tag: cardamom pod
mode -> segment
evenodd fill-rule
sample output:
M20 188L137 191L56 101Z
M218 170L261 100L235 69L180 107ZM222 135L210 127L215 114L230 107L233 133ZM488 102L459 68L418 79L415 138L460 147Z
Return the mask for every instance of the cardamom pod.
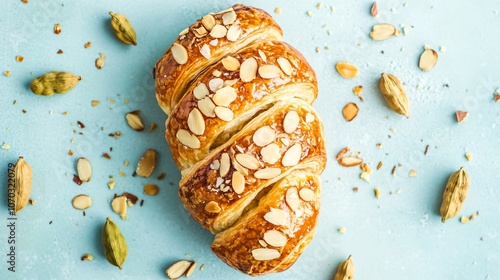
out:
M350 256L338 266L337 272L334 277L334 280L349 280L354 279L354 265L352 261L351 256Z
M73 74L68 72L64 72L52 71L38 77L31 81L30 85L31 91L35 94L39 95L50 96L56 93L61 94L65 93L73 88L82 78L81 76L77 76Z
M136 33L134 29L128 20L125 16L121 14L117 14L113 13L110 10L109 14L111 15L111 25L114 31L117 38L122 42L126 44L130 44L137 45L136 37Z
M112 221L108 217L103 227L102 232L102 242L104 249L105 256L109 263L122 269L122 266L125 261L127 256L128 250L127 244L124 237L121 233L117 225Z
M32 170L29 164L20 156L14 168L15 180L14 186L15 190L14 191L14 214L23 209L28 203L32 185Z
M391 74L382 73L379 83L380 89L386 101L391 109L395 112L409 117L410 113L410 104L408 98L405 93L402 85L398 78Z
M455 172L450 176L445 189L443 196L443 200L441 205L440 212L442 219L443 223L448 219L453 217L457 215L461 208L463 203L467 196L468 190L470 183L470 177L462 166L462 168Z

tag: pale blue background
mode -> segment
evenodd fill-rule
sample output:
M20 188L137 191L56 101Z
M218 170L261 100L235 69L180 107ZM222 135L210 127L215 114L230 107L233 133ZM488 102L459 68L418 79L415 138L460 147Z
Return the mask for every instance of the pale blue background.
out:
M500 279L500 200L500 187L500 104L492 102L492 94L500 82L499 1L433 0L411 1L379 1L380 17L374 19L368 14L372 1L333 1L337 12L330 11L332 1L324 1L322 9L316 9L316 1L261 1L243 1L262 8L272 13L284 30L286 39L306 56L318 74L320 94L315 104L324 121L328 141L329 163L322 178L324 185L322 209L316 238L293 267L284 273L267 276L262 279L331 279L339 263L352 253L356 269L356 279ZM193 259L205 266L204 271L196 271L191 279L251 279L223 264L209 249L213 237L187 215L177 197L177 184L180 178L163 137L165 116L156 103L151 72L154 65L182 29L206 13L224 9L235 1L133 1L127 0L89 1L31 1L27 6L19 0L3 1L0 10L0 72L11 70L11 78L0 75L0 144L11 144L11 150L0 150L0 182L6 186L7 164L22 154L34 170L32 197L37 203L19 212L17 224L17 273L6 271L7 206L3 198L0 204L0 279L165 279L164 270L177 259ZM464 226L455 218L442 225L438 211L447 176L464 165L472 179L469 195L459 215L468 215L480 211L481 215ZM31 79L50 70L70 71L84 77L75 89L63 96L37 97L29 91L28 84ZM108 215L118 223L129 244L129 255L121 271L106 262L100 241L102 225ZM404 82L412 105L411 119L406 119L390 111L376 86L381 72L393 73ZM358 152L373 169L381 159L385 167L373 173L371 185L359 179L360 169L339 167L334 158L345 145ZM137 31L138 47L123 45L114 38L108 22L110 10L127 15ZM108 202L114 193L133 192L145 200L144 206L128 209L129 221L123 221L112 211ZM147 147L159 150L159 164L151 179L130 177L138 159ZM380 42L372 41L368 35L373 25L382 21L409 27L410 34ZM425 43L437 50L442 44L448 50L439 53L439 61L435 69L426 74L418 69L418 58ZM90 183L78 186L71 181L78 156L85 156L93 163L94 175ZM160 127L153 133L132 131L125 123L124 113L140 108L147 127L154 120ZM333 68L337 61L348 61L359 66L360 75L352 80L342 79ZM85 217L71 206L72 197L81 193L92 195L93 204ZM349 124L342 118L341 110L347 102L356 102L360 108L359 116ZM144 197L142 189L145 183L158 183L161 189L157 197ZM470 117L461 125L456 124L455 110L469 110ZM93 64L101 51L107 56L104 68L98 71ZM352 87L363 84L364 104L352 93ZM110 191L106 185L110 173L117 181L115 190ZM94 254L94 261L81 263L80 258L85 253ZM52 33L55 22L63 25L60 36ZM123 135L118 141L106 135L119 130ZM377 201L372 193L375 186L381 189L382 197ZM162 172L169 174L163 182L154 179ZM401 163L394 178L390 171L396 163ZM410 168L418 171L418 177L408 178ZM26 57L23 63L14 62L16 54ZM76 128L77 119L86 124L85 130ZM464 157L466 151L475 157L470 163ZM90 107L93 99L101 100L99 107ZM110 152L111 160L101 158L102 152ZM128 177L119 177L118 168L123 168ZM82 48L87 41L92 41L91 49ZM273 13L277 6L283 8L280 15ZM347 227L344 235L337 231L339 227ZM427 156L423 155L426 145L431 145ZM399 189L403 192L392 196L388 193ZM106 98L116 99L116 104L107 103ZM73 158L67 155L69 148L75 152ZM73 135L74 128L84 135ZM127 158L132 164L122 167ZM55 54L61 48L65 54ZM374 146L383 143L381 150Z

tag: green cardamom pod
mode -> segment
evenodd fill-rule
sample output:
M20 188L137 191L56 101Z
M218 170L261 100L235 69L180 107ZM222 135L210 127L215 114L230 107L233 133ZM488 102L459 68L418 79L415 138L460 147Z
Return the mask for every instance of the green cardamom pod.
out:
M137 45L136 37L136 33L134 29L131 24L125 16L121 14L117 14L113 13L110 10L109 14L111 15L111 25L114 31L117 38L122 42L126 44L130 44Z
M105 256L109 263L122 269L122 266L125 261L127 256L128 250L127 244L124 237L121 233L117 225L112 221L108 217L103 227L102 232L102 242L104 249Z
M81 76L77 76L73 74L68 72L63 72L53 71L47 73L32 80L30 84L31 91L35 94L40 95L46 96L50 96L56 93L61 94L65 93L75 87L76 85L82 78Z

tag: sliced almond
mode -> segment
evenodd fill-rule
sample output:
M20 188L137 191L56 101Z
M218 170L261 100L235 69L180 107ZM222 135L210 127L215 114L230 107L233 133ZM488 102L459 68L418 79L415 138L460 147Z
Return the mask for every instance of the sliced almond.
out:
M223 84L223 86L231 86L235 85L238 81L240 79L234 79L230 80L225 80Z
M181 45L177 43L173 43L172 47L171 48L171 52L174 59L177 63L182 65L183 64L187 63L188 58L188 54L187 51L184 46Z
M240 64L239 60L231 56L227 56L221 61L224 67L229 71L235 71L239 69L241 64Z
M263 261L272 260L280 257L282 255L281 254L278 250L274 249L263 248L260 248L252 250L252 255L255 260L259 261Z
M178 36L182 36L188 34L189 32L189 28L186 28L184 29L180 32ZM87 46L87 44L91 42L88 42L85 46L85 48L89 48ZM89 46L90 48L90 45Z
M205 210L210 213L218 213L222 210L217 202L213 201L211 201L205 205Z
M295 187L291 187L287 189L285 199L287 205L295 212L297 212L298 209L300 204L301 203L299 198L298 189Z
M300 118L297 112L293 110L287 113L284 119L283 124L284 131L289 134L293 133L297 128L299 124L300 120Z
M118 213L121 217L122 219L126 220L127 218L126 214L127 208L127 198L124 196L116 196L112 201L111 205L114 212Z
M293 69L288 59L281 57L277 59L277 61L281 69L285 74L289 76L292 75L293 71Z
M159 189L157 185L153 184L146 184L144 187L144 194L150 195L152 196L156 195L159 191Z
M203 135L203 134L205 130L205 121L200 111L196 108L195 108L189 113L187 121L188 125L188 126L192 133L196 135Z
M357 67L354 65L347 62L340 62L336 64L336 69L341 76L345 78L349 79L353 78L357 76L359 71Z
M224 81L220 78L213 78L215 79L211 79L208 84L209 85L209 89L213 92L215 92L223 86Z
M234 191L236 194L240 194L244 191L245 187L245 178L240 172L236 171L232 173L232 187Z
M243 154L237 154L235 157L239 164L240 164L247 169L256 170L260 168L260 163L256 158L251 155L241 153Z
M144 130L144 126L141 119L140 114L141 111L140 110L136 110L126 114L126 120L129 126L133 129L137 131L142 131Z
M205 83L199 83L193 90L193 94L198 100L202 99L208 95L209 95L209 91Z
M214 38L221 38L225 37L227 33L227 29L223 25L217 24L212 28L212 29L210 33L210 37L211 36Z
M156 156L157 154L155 150L151 149L149 149L144 152L137 165L136 170L137 175L138 175L145 178L150 177L153 172L156 166L156 161L157 163Z
M263 147L269 144L275 140L276 134L275 130L269 126L263 126L256 130L256 131L253 135L252 139L255 144L260 147Z
M264 65L259 67L258 72L261 77L265 79L271 79L275 78L280 77L281 73L281 72L280 68L274 65L271 65L267 64L269 65Z
M288 215L287 214L284 210L276 208L271 207L269 212L264 215L264 219L270 223L275 225L280 226L285 225L287 220Z
M196 262L192 262L185 274L185 277L188 278L193 274L196 268L197 264Z
M201 22L204 27L208 30L212 30L216 23L215 18L210 14L207 15L203 17Z
M437 63L438 59L438 55L437 52L431 49L425 49L423 53L421 54L419 64L419 68L424 71L428 71L432 70Z
M200 49L200 54L206 58L206 59L210 59L211 57L211 52L210 48L207 44L203 44L203 45Z
M214 110L215 115L222 120L227 122L231 121L234 117L234 114L231 109L225 107L217 106Z
M166 270L166 276L170 279L177 279L183 276L188 270L192 264L192 262L186 260L182 260L175 263Z
M231 11L222 15L223 25L229 25L235 22L235 21L237 17L236 12L235 14L234 10L231 10Z
M353 157L343 157L338 160L339 164L345 167L351 167L359 165L363 162L363 160L359 158Z
M75 196L72 201L72 204L74 208L80 210L84 210L88 208L92 205L91 197L87 195L83 194L82 194Z
M386 23L382 24L380 24L374 25L372 31L370 35L373 40L384 40L389 38L395 35L396 33L396 29L394 25Z
M281 169L279 168L265 168L259 170L254 173L254 177L258 179L272 179L280 175L281 173Z
M234 42L238 40L241 35L242 31L241 27L238 25L233 25L228 29L227 33L226 38L230 41Z
M90 163L86 158L80 157L77 162L77 171L79 179L83 182L87 182L90 181L92 174L92 168Z
M463 122L468 116L468 112L462 111L458 110L460 111L456 111L456 115L457 121L459 124Z
M205 116L210 117L215 117L215 113L214 110L216 106L215 105L209 97L208 96L198 101L198 107L199 109Z
M231 164L229 155L227 153L223 153L221 156L220 161L220 175L221 177L225 177L229 171Z
M256 78L256 77L258 66L256 59L252 57L252 58L247 59L241 64L240 71L240 77L243 82L250 82Z
M196 136L191 134L189 131L182 129L181 129L177 132L176 137L180 143L192 149L199 149L201 145L201 144L199 140Z
M315 119L314 115L308 112L306 115L305 119L306 123L310 123L314 121Z
M270 245L276 247L284 247L288 241L286 236L281 232L276 230L269 230L264 233L264 234L263 238L265 242Z
M313 190L309 188L303 188L299 190L299 195L301 199L307 202L312 201L314 198L315 194Z
M213 102L217 105L226 107L230 105L237 97L236 89L232 87L228 86L218 89L212 98Z
M354 103L350 102L352 103L349 103L344 107L342 112L345 119L345 120L349 122L353 120L357 115L359 110L358 106Z
M200 38L205 36L206 34L207 36L207 30L202 26L198 27L200 28L194 28L194 31L195 37Z
M302 152L302 148L300 143L297 143L288 149L285 153L282 159L282 165L287 167L297 165L300 160Z
M272 143L262 148L260 153L263 161L270 164L274 164L280 160L281 156L281 150L278 144L274 143Z

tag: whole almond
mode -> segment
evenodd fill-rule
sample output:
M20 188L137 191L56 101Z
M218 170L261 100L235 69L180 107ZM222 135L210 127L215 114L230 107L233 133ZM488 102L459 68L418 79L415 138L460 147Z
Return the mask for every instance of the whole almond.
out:
M456 216L460 210L467 196L469 185L470 187L470 177L462 166L462 168L455 172L450 176L448 181L443 195L443 199L440 211L443 223L448 219Z
M342 262L338 267L337 272L335 275L334 280L350 280L354 279L354 265L352 261L351 256L349 256L349 258Z
M383 73L380 78L379 85L381 91L386 101L391 109L395 112L409 117L410 113L410 104L408 98L405 93L402 85L398 78L391 74L387 74Z

